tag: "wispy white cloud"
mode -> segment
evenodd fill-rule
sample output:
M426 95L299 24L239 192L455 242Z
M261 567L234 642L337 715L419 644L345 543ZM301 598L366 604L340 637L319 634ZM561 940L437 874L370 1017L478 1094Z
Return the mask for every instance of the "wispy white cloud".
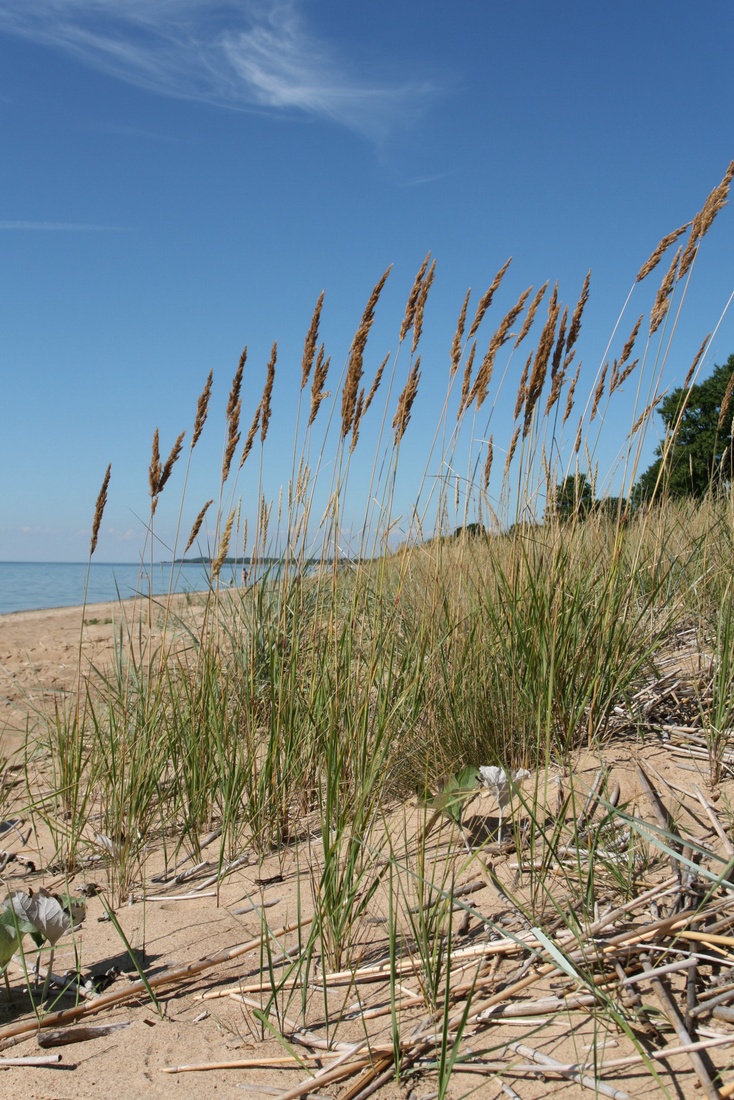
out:
M369 71L309 28L304 17L302 0L1 0L0 32L21 36L65 52L112 75L152 91L242 109L290 110L327 118L376 140L385 136L394 126L412 119L437 89L430 81L399 79Z
M131 232L125 227L78 223L11 220L7 221L0 221L0 230L57 231L106 232Z

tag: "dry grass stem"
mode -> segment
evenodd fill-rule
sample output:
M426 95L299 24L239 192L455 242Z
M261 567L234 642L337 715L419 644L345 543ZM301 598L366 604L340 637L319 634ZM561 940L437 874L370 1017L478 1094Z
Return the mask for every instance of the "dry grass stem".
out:
M91 559L96 549L101 522L107 501L107 494L111 476L111 463L107 468L97 499L93 519L89 555Z
M512 260L511 256L497 273L492 283L485 294L480 300L478 304L476 313L470 329L468 335L469 340L473 339L486 313L490 306L494 296Z
M469 289L466 294L455 332L452 342L450 356L450 377L454 377L458 369L461 360L463 336L465 328L468 305L471 293Z
M194 543L199 533L207 511L214 500L210 499L205 504L197 516L191 529L190 534L183 553L185 555Z
M640 282L650 274L659 263L667 249L693 224L689 221L671 233L664 236L649 258L643 265L638 273L635 281Z
M487 445L487 454L483 471L482 487L484 492L486 492L489 485L493 460L493 438L491 435Z
M275 375L275 369L277 358L277 342L274 342L272 347L271 354L268 364L266 380L261 401L260 422L261 427L260 434L261 443L265 442L271 417L271 407L272 393Z
M700 361L709 342L712 334L708 333L701 345L691 365L683 383L683 388L684 390L688 388L695 374Z
M193 433L191 443L191 450L193 450L201 436L208 413L208 409L211 393L214 372L210 371L203 390L198 400Z
M406 430L410 417L412 406L415 399L420 378L420 357L417 357L411 369L405 386L399 398L396 412L393 422L395 446L399 444Z
M503 475L503 481L506 481L513 458L516 450L520 435L521 427L519 424L515 430L512 437L506 458Z
M513 421L516 421L520 415L527 395L527 382L531 364L533 359L533 353L531 352L526 361L519 383L513 415Z
M594 394L590 418L590 424L595 419L604 391L605 383L609 365L608 361L602 369Z
M566 343L567 355L574 348L580 334L581 324L583 313L589 297L589 292L591 271L587 272L579 299L573 313Z
M579 363L577 370L569 385L565 409L562 424L564 426L570 416L574 403L574 396L576 388L580 375L581 363Z
M513 347L517 348L527 335L534 321L537 311L549 284L547 280L537 292L532 301L520 331Z
M308 383L317 348L320 318L325 295L323 290L317 301L305 341L302 362L301 391L305 388Z
M308 428L314 423L321 404L329 396L329 392L324 390L324 386L330 365L330 357L324 358L324 345L322 344L319 350L316 362L311 390L311 403Z
M422 333L424 313L427 297L435 276L436 262L434 259L429 270L422 282L413 320L413 336L411 348L411 355L415 354Z
M174 465L180 455L182 448L183 440L185 436L185 432L181 432L177 438L162 470L158 484L158 493L160 493L169 479Z
M528 435L534 409L542 391L546 376L549 359L554 345L556 325L560 308L558 301L556 282L549 305L547 320L540 338L531 374L527 386L524 415L523 438Z
M566 363L562 363L564 352L568 311L566 306L560 320L551 366L551 386L545 409L546 417L559 399L565 379Z
M402 343L408 333L413 325L418 302L422 291L423 280L428 267L430 256L430 250L426 256L416 276L408 298L399 334L399 343Z
M471 386L471 376L478 343L474 341L470 350L465 366L463 374L461 395L457 415L457 420L460 419L463 413L468 406Z
M232 384L225 413L226 420L229 422L234 416L240 398L244 366L247 358L247 347L245 346L241 354Z
M639 358L628 365L624 370L620 370L620 366L615 360L610 381L610 388L609 390L610 396L627 380L639 364Z
M160 479L162 472L162 466L160 458L159 439L159 431L157 427L154 432L152 443L152 453L149 468L149 494L154 501L158 495Z
M219 550L215 559L213 560L211 568L211 579L216 580L219 576L228 554L231 538L236 509L233 509L230 513L225 525L221 538Z
M656 332L663 320L668 310L670 297L674 286L676 273L682 250L682 245L677 251L663 280L657 293L650 317L650 336Z
M734 390L734 372L729 381L721 406L717 427L718 431L721 431L725 423L727 414Z
M363 358L367 341L374 319L375 309L383 288L391 270L392 265L387 269L373 289L352 343L342 395L341 416L341 436L343 440L352 428L358 393L363 371Z
M694 218L688 242L682 256L678 275L678 279L682 278L688 271L694 259L699 243L708 231L717 215L727 203L731 181L734 176L734 160L729 165L721 183L715 187L708 197L700 213Z
M661 401L664 395L661 394L653 400L652 400L635 421L629 433L628 438L632 438Z
M249 430L245 442L239 464L239 470L243 467L251 451L254 444L254 439L260 424L260 419L262 411L262 401L258 406L255 413Z
M490 341L488 350L478 372L469 396L469 404L476 399L476 410L480 409L487 395L497 353L502 346L510 339L512 326L522 310L532 288L528 288L521 295L517 302L505 316Z

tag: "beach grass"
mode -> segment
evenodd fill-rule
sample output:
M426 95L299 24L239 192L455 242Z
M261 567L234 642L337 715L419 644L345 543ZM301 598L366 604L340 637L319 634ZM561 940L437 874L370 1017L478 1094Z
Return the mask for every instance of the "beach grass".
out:
M43 775L50 793L38 797L38 743L28 744L28 804L54 837L56 862L72 880L91 851L104 858L113 907L142 888L152 851L171 869L185 855L198 862L203 837L217 833L221 875L247 852L254 861L296 858L301 869L299 949L281 971L265 926L267 997L260 1017L285 1033L288 1014L310 1015L312 978L365 966L366 952L384 946L392 1043L372 1050L373 1081L405 1080L419 1063L443 1097L462 1050L462 1038L487 994L485 955L462 957L462 919L483 927L490 939L504 930L457 895L457 882L468 875L493 886L523 935L532 929L537 959L562 974L648 1058L628 1004L599 983L586 951L602 893L625 905L640 894L678 835L670 821L648 829L608 786L602 766L595 793L573 779L579 752L604 753L622 724L644 737L637 699L675 652L682 630L695 637L696 666L680 673L693 692L712 791L726 773L734 705L734 627L730 568L734 515L730 486L695 502L662 495L654 506L633 506L641 443L651 423L695 252L728 191L729 173L707 202L661 282L647 327L632 324L613 361L589 380L586 407L574 404L580 377L574 366L589 286L567 306L556 289L526 290L486 335L506 264L471 312L467 294L447 357L447 383L407 531L397 544L395 486L421 384L420 342L434 271L428 257L409 292L396 355L365 381L365 352L390 270L373 287L337 383L319 336L321 295L305 340L291 479L278 501L265 500L262 471L271 422L278 347L273 346L262 396L246 434L241 424L244 353L228 394L219 487L187 527L186 467L174 554L195 546L204 520L215 533L208 591L195 601L140 594L134 605L120 606L114 660L107 668L81 671L76 695L45 718ZM620 490L612 506L553 508L555 486L582 472L596 487L600 423L626 382L639 395L617 470ZM494 824L477 833L468 822L481 785L456 782L464 770L482 766L530 772L509 798L502 834ZM155 432L149 473L151 503L146 553L153 555L158 504L178 463L187 463L207 424L211 375L198 402L189 446L180 435L164 462ZM486 414L520 344L526 361L503 459ZM400 978L410 962L429 1021L408 1040ZM237 502L237 478L259 460L257 518L247 532ZM349 485L355 461L372 470L362 522L354 524ZM221 584L221 569L236 548L247 555L251 581L233 589ZM492 863L509 851L520 864L518 888L501 884ZM368 415L382 424L374 456L360 455L360 432ZM90 555L94 554L110 483L108 470L95 509ZM724 865L709 875L701 905L727 889ZM325 984L321 1012L333 1037L341 1017ZM674 241L672 235L639 271L649 279ZM609 328L616 333L629 323L625 311ZM434 466L446 475L427 484Z

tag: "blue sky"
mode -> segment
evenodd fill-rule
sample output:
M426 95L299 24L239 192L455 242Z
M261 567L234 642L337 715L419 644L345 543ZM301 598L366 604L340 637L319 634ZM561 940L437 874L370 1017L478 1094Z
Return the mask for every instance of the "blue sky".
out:
M560 298L573 308L588 269L593 279L577 357L584 360L578 394L585 401L638 269L663 235L693 217L734 156L734 88L730 79L734 8L729 0L550 4L541 0L347 4L324 0L4 0L0 10L0 285L3 428L0 434L0 560L84 560L98 487L109 461L113 478L96 557L134 561L143 542L149 505L147 472L153 430L158 426L164 453L184 427L189 435L198 396L210 368L215 377L210 419L192 465L181 522L186 531L205 499L217 495L227 391L243 345L248 345L242 412L245 431L259 401L272 342L279 341L272 421L263 456L264 483L273 498L290 473L303 341L317 297L326 290L320 335L331 358L333 391L370 290L389 264L393 264L364 360L367 383L387 351L396 352L399 324L414 275L429 249L437 264L421 341L422 377L410 427L403 442L396 496L396 531L406 528L446 390L449 349L465 291L473 287L472 307L509 256L514 258L480 336L479 356L500 319L527 286L558 280ZM726 208L705 238L664 365L663 385L680 384L703 337L717 325L733 288L731 208ZM530 343L514 356L488 424L496 386L476 423L476 436L492 433L498 458L489 493L495 498L511 430L515 392ZM635 416L636 386L631 382L606 408L594 458L604 479ZM377 397L352 462L353 510L344 523L359 527L382 407ZM163 557L173 541L183 481L183 462L166 487L156 519ZM616 333L620 347L640 313L648 309L668 261L635 292ZM711 340L702 375L734 351L734 319L727 312ZM259 457L256 449L237 485L244 515L254 516ZM393 404L410 362L404 351L398 364ZM649 461L657 436L650 432L642 461Z

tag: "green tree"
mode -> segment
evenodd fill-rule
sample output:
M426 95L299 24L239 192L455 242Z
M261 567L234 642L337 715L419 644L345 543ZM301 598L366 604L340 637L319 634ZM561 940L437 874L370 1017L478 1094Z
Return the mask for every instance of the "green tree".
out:
M593 488L585 473L566 476L563 481L556 486L555 493L551 503L551 512L562 519L585 518L591 510L594 504Z
M734 466L732 459L732 419L734 411L734 401L729 400L719 427L720 415L734 371L734 355L730 355L725 365L716 367L710 377L686 390L680 387L670 393L661 403L658 410L666 428L666 441L656 448L654 462L641 476L635 486L634 497L637 502L648 501L664 492L674 497L692 496L701 498L711 489L727 488L731 482ZM661 471L666 450L665 468Z

